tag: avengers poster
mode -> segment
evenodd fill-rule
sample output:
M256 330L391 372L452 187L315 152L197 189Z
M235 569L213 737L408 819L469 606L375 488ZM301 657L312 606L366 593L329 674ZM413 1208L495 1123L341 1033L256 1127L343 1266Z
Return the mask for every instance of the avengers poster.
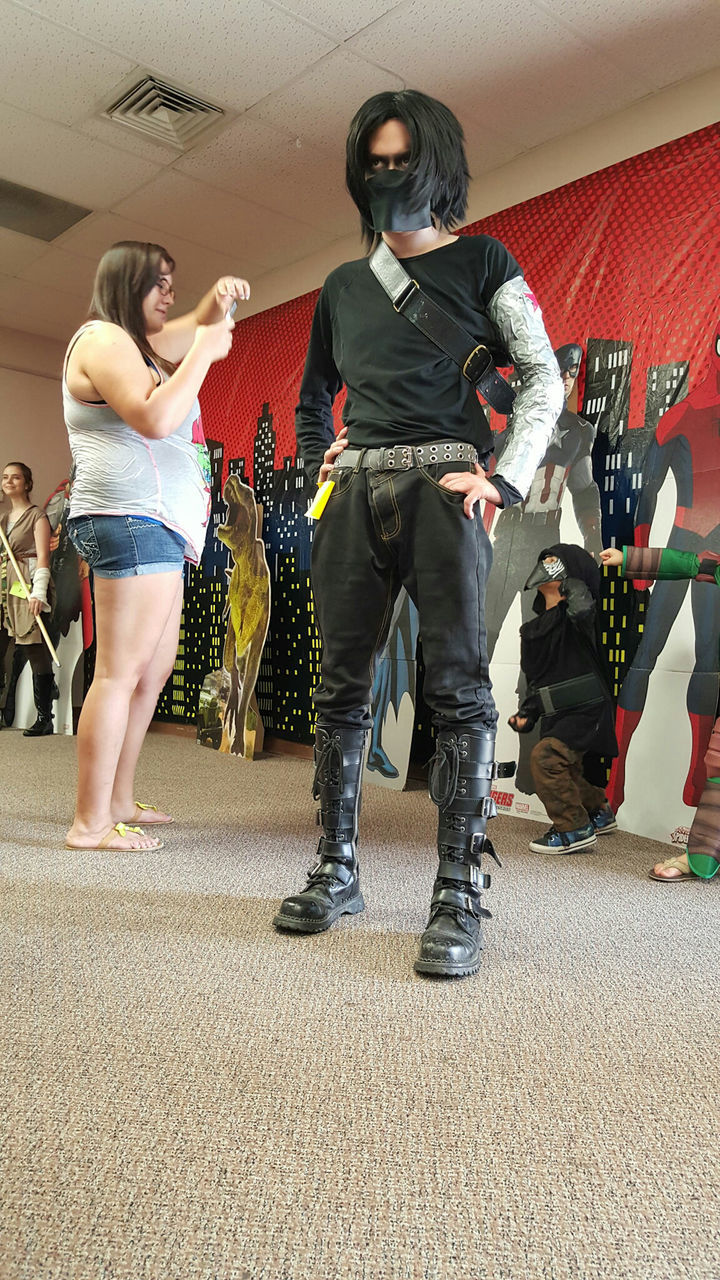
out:
M488 625L493 648L491 669L502 727L517 705L519 630L524 602L521 583L530 572L538 530L548 528L547 546L560 539L587 546L637 544L720 551L720 271L720 126L711 126L465 227L462 234L490 234L504 242L518 261L541 306L553 348L582 350L565 408L523 514L499 513L492 522L497 560L488 592ZM267 733L306 743L312 741L312 689L318 678L320 653L309 581L311 531L294 436L294 414L316 292L239 322L230 359L212 368L201 397L205 432L215 451L214 492L231 472L252 485L263 510L263 532L272 582L272 613L257 686L258 703ZM618 808L621 827L681 843L703 776L702 759L718 704L719 594L704 583L628 584L611 572L604 579L603 641L618 703L617 730L621 753L610 774L610 798ZM218 664L227 557L210 529L204 562L187 588L183 667L167 688L164 715L193 720L203 676ZM540 813L522 769L518 780L503 781L499 812ZM518 738L501 728L496 758L518 758ZM506 421L492 414L499 452ZM385 750L376 733L376 758Z

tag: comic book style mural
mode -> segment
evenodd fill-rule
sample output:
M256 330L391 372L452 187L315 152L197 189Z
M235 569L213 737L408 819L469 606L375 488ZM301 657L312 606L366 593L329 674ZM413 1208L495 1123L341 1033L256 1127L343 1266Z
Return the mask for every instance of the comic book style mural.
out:
M200 743L251 760L263 746L264 729L254 696L254 692L270 618L270 576L263 542L259 534L263 512L256 502L252 489L231 473L223 487L223 498L226 508L226 521L216 529L216 536L230 551L234 565L228 571L228 587L225 614L227 625L222 668L207 675L200 691L197 738Z
M719 262L720 126L712 126L503 211L464 229L464 234L495 234L516 256L542 307L553 348L580 345L583 357L567 408L592 434L592 484L600 493L602 542L718 548L717 512L720 398L716 336L720 313ZM294 411L316 292L238 323L232 356L211 371L201 397L205 433L215 444L219 475L213 479L214 507L225 475L234 472L252 485L264 512L263 534L272 581L273 607L256 690L267 732L305 743L312 737L311 695L320 664L309 583L311 524L306 520L301 461L295 456ZM718 686L718 619L701 583L637 585L607 573L603 603L604 641L619 704L618 727L622 753L610 783L623 825L667 840L691 819L707 734L716 710ZM201 568L188 571L184 648L162 704L166 717L194 720L202 677L221 664L221 612L227 554L210 529ZM577 507L580 489L562 450L567 432L559 423L556 457L550 459L534 493L540 516L548 498L556 505L561 540L586 543L590 508ZM501 722L515 709L522 593L517 590L503 618L496 617L492 670ZM532 812L535 798L506 781L498 798L501 812ZM517 758L517 737L501 727L497 758ZM507 516L496 516L494 536L506 538ZM500 447L506 422L491 414ZM512 568L526 553L511 550Z

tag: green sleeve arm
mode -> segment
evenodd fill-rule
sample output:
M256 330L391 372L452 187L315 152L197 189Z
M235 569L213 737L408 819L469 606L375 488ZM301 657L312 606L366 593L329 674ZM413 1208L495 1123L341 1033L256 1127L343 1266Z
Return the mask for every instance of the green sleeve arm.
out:
M646 580L669 580L692 579L696 577L700 568L700 558L694 553L668 549L626 546L623 551L622 575L627 578L634 578Z

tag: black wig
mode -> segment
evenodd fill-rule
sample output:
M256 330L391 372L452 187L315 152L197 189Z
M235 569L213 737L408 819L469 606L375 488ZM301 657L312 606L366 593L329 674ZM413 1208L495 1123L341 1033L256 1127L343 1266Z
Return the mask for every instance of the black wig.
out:
M445 105L418 90L384 91L368 99L359 109L351 122L346 145L346 186L360 213L363 241L372 247L379 238L372 225L366 182L370 138L380 126L392 119L398 119L407 127L411 141L409 169L413 202L420 208L428 202L438 225L449 231L459 225L465 217L469 177L462 129L456 117Z

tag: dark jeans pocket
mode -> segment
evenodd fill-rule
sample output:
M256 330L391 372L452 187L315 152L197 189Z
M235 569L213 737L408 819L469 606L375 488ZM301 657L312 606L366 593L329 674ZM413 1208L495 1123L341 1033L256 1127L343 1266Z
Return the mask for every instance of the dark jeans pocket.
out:
M473 469L472 464L465 462L444 462L431 464L420 469L423 479L439 491L448 502L462 505L466 496L464 493L449 489L440 483L441 479L448 474L462 472L472 473Z
M353 484L357 476L357 469L348 467L344 468L340 468L329 477L334 481L334 488L330 497L336 497L347 492Z

